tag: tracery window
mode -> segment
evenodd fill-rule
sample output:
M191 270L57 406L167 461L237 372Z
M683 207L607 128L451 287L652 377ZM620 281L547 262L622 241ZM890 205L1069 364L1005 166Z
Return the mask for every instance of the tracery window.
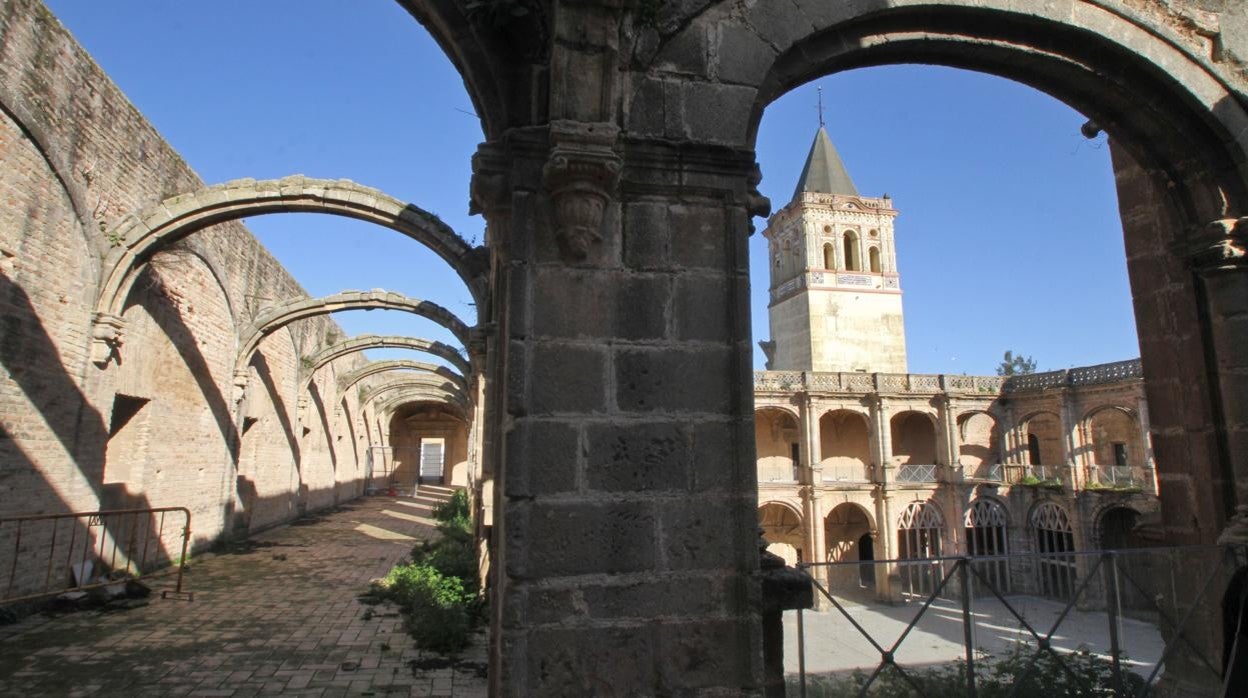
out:
M1059 505L1053 502L1043 502L1033 509L1030 520L1036 542L1036 549L1039 555L1037 580L1040 594L1068 600L1074 592L1076 577L1075 557L1071 554L1074 550L1074 540L1072 527L1067 512Z
M915 501L909 504L898 519L898 558L905 560L922 560L940 557L942 550L941 540L944 521L939 511L932 503ZM904 562L900 565L903 593L926 596L932 593L942 580L943 572L939 562Z
M1008 554L1007 532L1008 520L1004 506L993 499L976 499L968 509L964 516L966 553L973 557L1003 556ZM977 575L973 575L975 594L991 594L990 586L1003 594L1010 590L1008 561L1004 560L984 560L973 562Z

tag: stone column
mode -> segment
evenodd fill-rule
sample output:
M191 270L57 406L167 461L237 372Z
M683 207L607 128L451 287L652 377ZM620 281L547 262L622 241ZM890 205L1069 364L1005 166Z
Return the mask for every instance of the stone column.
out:
M940 429L940 438L938 444L938 456L944 463L942 480L946 482L956 482L960 480L961 470L958 454L959 448L959 441L956 422L955 408L952 400L948 394L941 394L937 396L938 409L937 418Z
M500 395L501 452L495 530L497 575L492 606L499 625L492 642L491 683L496 696L678 693L755 694L762 688L762 657L758 566L747 241L758 198L752 191L752 153L655 142L623 142L610 124L555 123L549 131L514 132L509 136L511 211L505 254L496 259L494 283L500 359L493 384ZM670 183L693 180L698 187L675 187Z
M1072 397L1071 392L1068 388L1059 388L1057 394L1061 434L1061 465L1074 479L1077 468L1077 437L1076 433L1077 423L1072 413L1073 409L1071 402Z
M811 472L811 484L817 487L822 485L822 467L821 436L819 418L819 408L815 406L813 398L807 393L805 397L804 406L807 420L805 424L807 440L807 447Z
M889 421L888 411L883 398L876 394L871 402L872 416L874 456L877 460L876 481L887 486L893 478L891 439L891 425Z
M1226 470L1225 476L1233 486L1233 502L1240 504L1248 502L1248 353L1245 349L1248 345L1248 217L1216 221L1208 226L1192 242L1188 250L1188 258L1199 279L1204 308L1202 323L1205 327L1208 345L1206 351L1212 374L1216 418L1220 421L1218 434Z

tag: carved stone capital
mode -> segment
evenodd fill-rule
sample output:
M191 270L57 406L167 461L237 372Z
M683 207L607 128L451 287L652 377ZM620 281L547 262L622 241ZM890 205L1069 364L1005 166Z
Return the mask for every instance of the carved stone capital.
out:
M1236 509L1236 513L1231 517L1226 526L1217 539L1218 545L1248 545L1248 505L1239 505Z
M1221 219L1211 223L1185 243L1180 251L1187 259L1192 268L1198 272L1208 272L1241 269L1248 269L1248 217L1235 219Z
M579 261L586 258L592 245L602 241L602 223L620 177L622 162L614 150L619 130L614 124L561 121L551 123L551 151L543 170L544 184L551 197L558 240L562 255L566 261Z
M91 335L90 360L103 369L117 353L123 343L125 323L124 318L107 313L96 313L93 319Z
M761 182L762 175L760 166L755 161L749 181L750 187L746 199L747 212L751 219L751 232L755 231L752 221L753 216L766 218L771 214L772 206L769 198L761 194L758 187Z
M510 178L505 156L500 148L488 143L480 146L472 158L472 175L470 185L470 199L469 214L484 213L488 215L509 210L511 206Z

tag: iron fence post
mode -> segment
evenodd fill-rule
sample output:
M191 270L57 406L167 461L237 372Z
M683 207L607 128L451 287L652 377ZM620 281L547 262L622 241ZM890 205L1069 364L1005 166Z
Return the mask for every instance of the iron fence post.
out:
M967 695L972 697L976 695L974 623L972 611L971 583L969 566L970 558L963 557L959 560L955 568L961 575L960 581L965 648L967 687Z
M806 688L805 647L804 625L803 618L803 609L797 608L798 651L799 679L799 694L801 698L806 698L807 693Z
M1108 564L1106 568L1107 579L1106 586L1106 594L1107 616L1109 627L1111 656L1115 695L1121 696L1125 695L1122 678L1120 657L1121 653L1120 640L1120 618L1121 610L1120 605L1121 599L1119 585L1117 562L1117 556L1111 551L1107 551L1103 554Z

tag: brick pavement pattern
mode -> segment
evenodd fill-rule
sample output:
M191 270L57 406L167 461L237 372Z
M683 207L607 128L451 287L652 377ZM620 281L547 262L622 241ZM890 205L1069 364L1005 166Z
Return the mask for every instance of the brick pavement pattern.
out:
M0 629L0 696L226 696L288 695L309 696L486 696L486 654L484 634L453 662L415 648L394 605L365 606L357 597L373 579L383 575L419 541L437 535L430 509L449 495L450 489L423 487L421 498L365 497L193 559L183 588L194 593L193 602L159 598L161 590L174 588L173 577L152 579L153 594L148 605L124 610L90 610L56 616L36 615Z

